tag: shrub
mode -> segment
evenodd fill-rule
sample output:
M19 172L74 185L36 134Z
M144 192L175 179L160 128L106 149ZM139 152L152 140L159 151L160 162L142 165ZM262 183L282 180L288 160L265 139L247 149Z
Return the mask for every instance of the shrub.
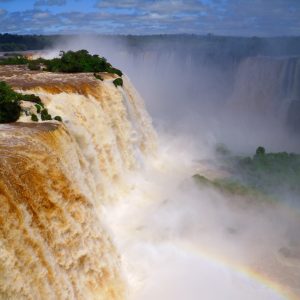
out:
M40 113L42 109L43 106L39 104L35 104L35 106L38 114L39 113Z
M31 120L35 122L38 122L38 118L36 114L32 114L31 116Z
M52 118L50 114L49 114L47 109L43 109L41 112L41 119L44 121L48 120L52 120Z
M287 193L292 197L299 199L300 189L300 155L296 154L283 152L277 153L266 153L265 149L260 146L257 149L255 154L251 157L246 157L230 156L223 159L223 167L230 175L231 179L249 187L254 188L262 192L272 195L276 195L276 197Z
M22 56L15 56L13 57L9 57L0 61L0 65L24 65L28 63L29 61L26 57Z
M13 90L12 89L6 82L2 81L0 81L0 102L5 102L18 101L19 99L18 93L17 93Z
M96 79L103 81L103 78L98 74L95 73L93 74Z
M54 120L56 120L60 122L62 122L62 118L60 116L56 116L55 115Z
M5 123L14 122L18 120L20 116L21 111L20 100L27 101L36 103L35 105L37 113L38 114L41 114L41 119L44 121L48 120L52 120L52 116L48 112L48 110L44 108L44 106L39 97L33 94L27 95L15 92L6 82L0 81L0 123ZM35 114L31 114L31 120L37 122L39 121L38 116ZM58 121L62 122L62 118L60 116L56 116L54 119ZM28 115L27 111L24 112Z
M29 69L32 70L39 70L41 69L40 64L39 62L35 61L29 61L28 66Z
M36 103L40 105L40 106L44 106L43 105L41 101L40 97L37 96L33 94L18 94L21 95L17 97L19 97L19 100L28 101Z
M33 94L28 95L15 92L6 82L2 81L0 81L0 102L12 101L13 100L20 101L20 100L33 102L43 105L41 101L40 97L37 96Z
M115 87L119 86L123 86L123 82L122 78L118 78L114 80L113 83L115 86Z
M10 101L6 101L4 102L0 102L0 123L8 123L17 121L19 118L21 110L21 108L18 102L17 101L13 101L9 102Z
M62 51L60 53L60 58L56 58L49 60L43 60L44 65L46 66L46 70L52 72L74 73L85 72L107 72L117 74L121 77L122 72L118 69L112 68L111 64L107 62L106 58L96 55L92 55L86 50L80 50L75 52L71 51L66 52Z
M257 156L261 156L265 155L266 152L264 147L260 146L256 149L256 154Z
M114 68L110 67L112 68L108 68L107 72L110 73L116 74L121 77L123 74L121 70Z
M27 64L30 70L40 70L42 65L47 71L54 72L70 73L93 72L106 72L116 74L121 77L124 74L118 69L114 68L111 64L107 62L106 58L96 55L92 55L86 50L81 50L77 51L66 51L68 52L60 51L60 58L48 59L39 58L34 60L30 60L23 56L10 57L0 60L0 64L5 65L23 65Z
M2 81L0 81L0 123L4 123L13 122L17 121L20 115L21 110L20 103L19 105L20 100L24 100L34 98L36 101L40 100L37 96L33 95L24 95L16 92L6 83Z

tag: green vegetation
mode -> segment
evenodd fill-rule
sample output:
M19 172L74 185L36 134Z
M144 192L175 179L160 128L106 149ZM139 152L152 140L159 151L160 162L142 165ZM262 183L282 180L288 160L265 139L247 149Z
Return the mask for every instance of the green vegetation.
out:
M300 154L296 154L284 152L276 153L267 153L264 147L260 146L256 149L256 153L252 157L238 156L233 156L226 147L223 145L217 147L216 151L221 162L220 168L228 174L227 178L210 181L199 175L194 176L198 182L225 191L236 194L262 193L277 198L288 196L291 199L299 199L300 191Z
M99 74L95 73L93 74L96 79L103 81L103 79Z
M31 35L22 35L10 34L4 33L6 34L0 34L0 51L18 51L35 50L39 50L51 47L57 39L59 37L54 35L53 36Z
M37 113L41 113L41 111L43 107L43 105L37 104L34 106L36 107Z
M300 195L300 155L285 152L277 153L266 153L263 147L259 147L253 157L238 158L233 163L233 169L235 178L241 178L247 185L255 188L267 193L282 192L286 191L292 193Z
M121 77L123 74L121 70L111 67L111 68L106 72L116 74Z
M101 72L106 72L122 76L122 72L111 65L104 57L100 57L97 55L90 55L87 50L80 50L75 52L71 51L65 52L61 50L60 57L48 60L40 58L35 60L29 60L25 57L16 55L12 56L0 61L0 65L14 65L27 64L30 70L41 70L41 69L52 72L74 73L87 72L93 72L96 79L102 80L101 76L96 73ZM33 94L29 95L21 94L14 91L4 82L0 82L0 123L12 122L16 121L20 117L21 109L19 102L22 100L36 103L35 107L38 114L41 114L41 120L52 120L52 117L44 107L39 97ZM118 78L113 81L115 86L123 86L123 82L122 78ZM31 114L32 121L36 121L39 118L35 115ZM56 116L54 119L61 122L62 120L61 116Z
M6 82L2 81L0 81L0 102L3 102L20 101L20 100L34 102L42 106L44 106L43 105L40 98L37 96L33 94L23 94L15 92Z
M113 83L115 86L115 87L119 86L123 86L123 82L122 78L118 78L114 80Z
M34 71L41 70L41 64L40 59L36 60L30 60L26 63L28 63L28 67L29 69Z
M56 120L60 122L62 122L63 121L61 117L60 116L56 116L55 115L54 120Z
M236 181L234 181L230 179L220 179L210 180L203 176L198 174L192 176L196 183L204 187L208 187L216 189L222 192L230 195L245 196L255 197L257 199L266 199L270 200L272 198L270 198L264 193L254 188L245 185Z
M28 95L15 92L6 82L0 81L0 123L6 123L15 122L20 118L21 110L20 101L28 101L36 103L35 106L37 113L41 115L41 119L44 121L48 120L52 120L52 116L49 114L47 109L45 109L43 104L38 96L32 94ZM38 117L35 113L30 113L32 121L37 122L39 121ZM58 121L62 122L62 118L60 116L56 116L54 119Z
M52 116L49 114L47 109L43 109L41 112L41 119L44 121L48 120L52 120Z
M33 94L20 94L21 96L20 95L20 100L33 102L39 104L37 105L43 106L42 102L41 101L40 97L37 96Z
M99 74L96 73L101 72L105 72L117 75L121 77L124 74L119 69L113 68L111 64L103 57L99 57L98 55L92 55L86 50L80 50L75 52L71 51L66 52L62 51L60 53L60 57L48 60L46 59L40 58L33 60L29 60L25 57L21 56L15 56L0 60L0 65L23 65L27 64L28 68L31 70L43 70L51 72L72 73L93 72L96 79L103 80ZM117 78L114 82L115 86L123 86L123 81L121 78Z
M42 103L39 97L35 95L26 95L19 93L15 92L9 85L2 81L0 81L0 123L5 123L14 122L18 120L20 116L21 111L20 102L21 100L25 101L29 101L38 103L42 106Z
M49 113L47 109L43 108L45 109L43 109L40 111L41 117L42 120L44 121L51 120L55 120L61 122L63 122L62 118L59 116L55 116L53 119L52 117Z
M31 116L31 120L35 122L38 122L38 118L36 114L32 114Z
M75 52L71 51L65 52L61 50L60 58L56 58L49 60L39 60L39 63L43 63L45 66L47 71L54 72L72 73L91 72L95 73L98 72L106 72L116 74L122 77L122 73L120 70L113 68L111 64L107 62L107 61L104 57L100 57L97 55L90 55L87 50L80 50Z
M13 57L8 57L4 59L0 60L0 65L24 65L28 63L28 59L26 57L22 56L11 56Z
M19 118L21 110L21 108L19 105L18 101L14 100L7 102L1 102L0 100L0 123L8 123L17 121Z
M264 147L259 146L256 151L256 156L261 156L265 155L266 152Z
M1 43L0 46L0 51L9 51L7 52L14 51L23 51L27 50L27 47L25 45L13 43Z
M18 93L14 92L9 85L2 81L0 81L0 102L3 103L11 102L15 101L15 102L19 100Z
M220 61L226 61L226 58L235 58L242 59L248 56L267 55L285 56L298 55L300 51L300 37L290 36L292 37L272 37L268 38L252 37L229 37L210 34L200 36L200 35L177 34L165 35L159 35L115 35L111 36L105 35L95 35L93 39L97 40L100 36L104 42L113 43L120 49L120 45L126 45L131 53L150 51L156 50L160 52L168 52L168 49L172 49L176 48L183 49L192 49L191 52L198 57L204 55L207 59L220 57ZM60 39L67 39L71 36L65 35L53 35L49 36L43 35L26 35L8 34L0 34L0 51L10 51L39 50L49 48L55 44Z

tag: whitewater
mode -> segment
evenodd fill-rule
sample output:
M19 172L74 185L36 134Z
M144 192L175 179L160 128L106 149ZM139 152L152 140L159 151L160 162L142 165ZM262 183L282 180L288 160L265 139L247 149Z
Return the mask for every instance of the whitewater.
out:
M116 88L113 84L116 75L102 73L103 81L95 79L93 74L60 74L26 70L23 66L6 66L0 68L0 79L9 83L15 90L39 96L51 114L61 116L64 123L53 121L33 124L25 113L17 123L0 125L0 206L0 299L79 299L186 300L253 299L261 300L299 299L298 277L299 267L291 257L282 257L274 250L281 246L287 228L279 221L289 219L288 227L295 225L299 216L296 212L270 204L257 205L248 199L231 199L209 188L200 189L191 178L196 173L206 174L205 166L194 160L195 156L204 154L187 140L155 132L143 101L128 78L124 75L124 86Z

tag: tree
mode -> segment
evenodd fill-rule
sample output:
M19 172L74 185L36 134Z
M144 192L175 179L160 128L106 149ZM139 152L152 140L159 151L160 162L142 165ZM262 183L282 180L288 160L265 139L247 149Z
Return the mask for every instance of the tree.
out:
M264 147L260 146L256 149L256 154L257 156L261 156L265 155L266 152Z

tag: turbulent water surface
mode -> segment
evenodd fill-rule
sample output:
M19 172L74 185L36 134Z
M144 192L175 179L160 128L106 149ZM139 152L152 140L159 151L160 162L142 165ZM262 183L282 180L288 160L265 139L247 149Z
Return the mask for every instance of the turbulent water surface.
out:
M219 169L207 170L205 165L195 160L189 142L160 135L158 140L142 101L128 79L124 76L124 88L113 86L114 75L102 74L104 81L96 80L92 74L60 74L26 70L23 66L6 66L0 68L0 80L6 80L15 90L38 95L52 115L60 115L65 122L50 121L34 123L24 114L17 123L0 125L0 299L71 299L198 300L245 299L254 300L300 299L300 275L299 212L285 204L269 201L260 201L252 196L228 195L208 187L199 187L191 178L196 172L210 177L222 174ZM33 104L27 109L35 111Z
M102 218L101 203L118 199L119 194L127 188L124 181L125 173L143 164L143 156L155 147L155 136L149 119L138 96L127 80L125 89L116 89L112 82L113 78L108 76L103 82L95 79L92 74L66 75L27 71L22 67L2 67L0 76L18 90L39 95L51 114L63 116L64 124L57 122L32 123L29 116L23 115L17 123L0 126L1 201L0 296L4 299L124 299L124 282L120 265L120 259ZM30 110L35 110L33 103Z

